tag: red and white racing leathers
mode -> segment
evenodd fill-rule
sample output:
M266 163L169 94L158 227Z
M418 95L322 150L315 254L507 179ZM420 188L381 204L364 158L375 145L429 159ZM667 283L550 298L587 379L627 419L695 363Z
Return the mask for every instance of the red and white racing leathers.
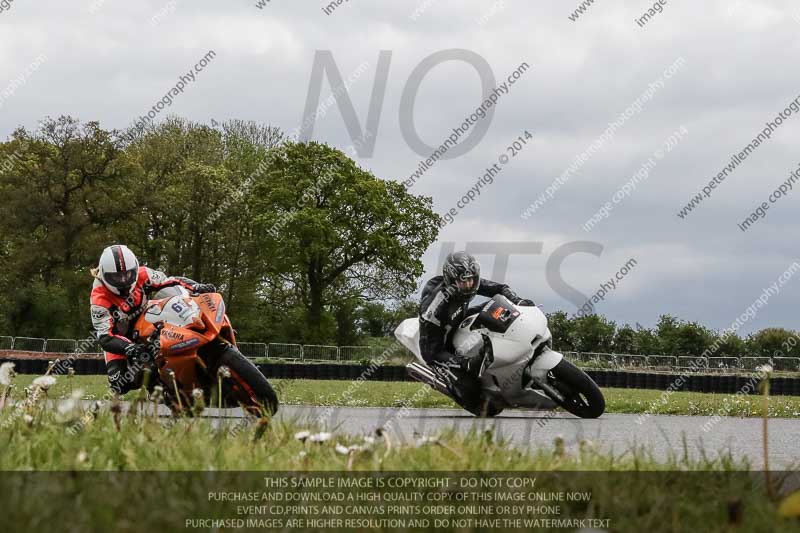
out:
M108 290L100 280L95 280L91 293L91 314L93 325L100 345L105 352L105 361L108 368L109 380L112 387L126 369L127 365L125 350L132 342L130 338L134 323L144 310L151 294L163 288L179 285L191 290L197 285L194 281L180 277L169 277L162 272L142 266L139 269L136 283L128 296L123 297Z

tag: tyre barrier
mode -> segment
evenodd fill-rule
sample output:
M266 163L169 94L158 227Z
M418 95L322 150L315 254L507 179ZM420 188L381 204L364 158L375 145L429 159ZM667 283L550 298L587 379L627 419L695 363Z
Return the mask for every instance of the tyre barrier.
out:
M590 369L585 372L602 388L615 388L644 389L730 394L758 394L759 378L753 375L689 374L640 372ZM396 365L372 366L356 364L325 364L265 363L257 365L263 374L271 379L284 379L398 381L413 381L408 376L404 366ZM64 374L71 365L77 375L106 375L105 361L98 359L76 359L64 361L56 369L55 374ZM47 371L49 361L41 359L26 359L0 358L0 363L13 362L18 374L43 374ZM772 377L770 381L770 394L800 396L800 378Z

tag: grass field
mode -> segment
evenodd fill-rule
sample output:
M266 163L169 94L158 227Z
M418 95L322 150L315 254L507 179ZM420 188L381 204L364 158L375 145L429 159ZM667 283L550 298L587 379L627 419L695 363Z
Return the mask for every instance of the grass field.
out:
M216 427L209 420L184 418L167 421L134 410L128 414L101 412L89 418L74 432L67 430L86 414L79 409L69 412L45 409L40 401L21 412L9 407L0 412L1 475L0 529L10 531L18 524L37 524L46 529L64 519L69 531L181 530L186 516L219 516L238 507L210 501L211 491L264 491L263 476L269 472L309 473L326 471L415 472L431 474L437 472L516 472L537 478L537 491L590 490L591 502L562 502L557 515L612 518L612 531L795 531L798 523L779 514L780 500L770 497L762 481L744 472L749 466L728 456L698 460L679 454L657 463L645 450L633 450L615 455L597 451L589 441L569 448L557 439L550 446L524 451L512 447L489 432L451 433L418 437L415 443L401 444L381 435L350 436L318 434L303 438L297 425L262 420ZM38 471L35 476L21 471Z
M224 516L239 507L212 500L212 492L264 491L264 476L271 472L302 473L347 471L393 473L481 472L490 477L505 471L536 478L538 492L589 490L592 500L561 502L555 516L612 518L611 531L797 531L798 525L784 499L787 494L771 493L763 479L749 473L750 464L726 453L695 457L688 453L672 453L658 461L647 449L632 449L613 453L598 450L589 440L569 445L556 436L552 444L532 449L515 448L489 430L461 434L453 431L416 436L413 442L401 443L386 434L343 435L319 432L319 428L298 426L296 422L249 419L217 422L201 418L158 418L146 399L131 392L132 408L126 413L112 405L110 410L88 411L75 395L55 409L42 400L69 394L71 389L86 388L85 397L102 395L105 385L100 377L62 377L45 395L34 393L25 400L19 390L30 383L29 376L18 376L10 398L16 402L0 410L0 490L0 531L13 531L15 525L29 524L37 529L50 529L57 523L68 531L127 531L184 529L188 517ZM276 381L285 401L333 403L350 382ZM412 395L421 385L406 383L365 383L352 398L391 405ZM333 516L342 512L323 507L313 516Z
M436 393L414 396L423 385L411 382L364 382L354 388L349 381L297 380L270 380L279 393L280 402L286 404L331 405L354 407L397 407L440 408L457 407L450 399ZM712 394L689 392L676 392L664 397L662 391L654 390L604 388L608 413L642 413L680 415L695 415L762 416L762 400L760 396ZM50 398L67 397L72 389L84 389L86 399L100 399L108 390L106 378L102 376L61 376L49 393ZM787 418L800 417L800 398L789 396L771 396L770 401L770 416ZM21 388L29 386L35 376L22 375L17 377L16 385Z

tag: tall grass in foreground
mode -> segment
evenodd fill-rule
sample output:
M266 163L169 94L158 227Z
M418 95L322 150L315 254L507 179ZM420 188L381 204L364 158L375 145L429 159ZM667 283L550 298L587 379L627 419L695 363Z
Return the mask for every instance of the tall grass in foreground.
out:
M673 456L657 462L646 449L635 449L618 455L598 452L590 441L571 446L556 438L554 445L526 452L508 445L490 432L417 436L412 443L400 443L383 434L349 436L318 432L295 424L262 420L242 425L215 426L210 420L184 418L165 421L141 411L134 414L99 412L75 434L67 432L70 422L51 410L41 410L30 419L19 417L0 429L0 470L6 471L0 478L0 531L14 531L13 524L39 524L50 531L53 522L73 531L166 530L182 529L183 519L192 516L222 516L232 508L209 501L208 492L264 490L261 472L281 471L294 473L327 471L420 472L480 471L489 475L497 471L536 472L540 490L565 491L591 490L591 502L564 504L564 515L612 517L613 531L729 531L734 524L737 531L794 531L799 523L779 516L776 504L769 498L762 479L742 470L749 466L730 457L691 459L687 453ZM5 409L0 424L6 423L9 412Z
M692 457L687 450L658 461L647 449L638 448L615 454L600 451L588 440L569 445L557 437L551 446L528 450L513 447L488 430L463 434L451 431L435 435L418 435L409 443L380 432L358 435L327 433L289 421L274 421L266 418L224 423L195 417L157 418L152 399L140 390L127 413L114 401L110 410L82 406L81 402L67 400L54 410L45 403L53 378L35 381L30 389L0 411L0 491L0 531L14 531L22 523L30 528L78 531L114 531L169 530L183 528L183 519L192 516L217 516L226 508L209 500L208 492L224 490L264 490L261 472L281 471L294 473L327 471L406 472L535 472L543 491L591 490L591 501L569 503L564 514L613 518L612 531L798 531L800 524L791 516L798 512L792 495L779 506L768 493L782 493L781 478L768 480L747 471L750 465L728 455ZM195 405L191 411L198 415L203 406Z

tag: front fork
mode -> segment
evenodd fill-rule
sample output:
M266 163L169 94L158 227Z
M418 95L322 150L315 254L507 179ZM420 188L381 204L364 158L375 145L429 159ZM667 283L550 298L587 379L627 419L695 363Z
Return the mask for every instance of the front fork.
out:
M548 348L546 348L542 353L535 357L529 365L525 369L524 374L527 378L526 383L526 388L532 388L531 385L534 385L546 393L553 400L559 402L565 401L563 394L548 382L548 373L560 363L563 359L563 355Z

